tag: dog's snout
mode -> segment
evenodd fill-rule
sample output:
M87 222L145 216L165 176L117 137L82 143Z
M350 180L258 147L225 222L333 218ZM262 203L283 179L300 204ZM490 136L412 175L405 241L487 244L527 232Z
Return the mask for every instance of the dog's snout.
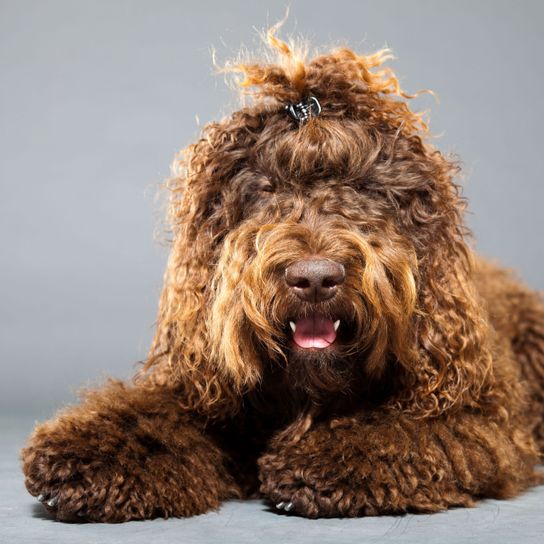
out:
M345 269L343 265L334 261L327 259L309 259L298 261L288 266L285 271L285 280L287 284L297 296L303 300L310 302L321 302L332 298L336 293L337 287L343 283L345 279Z

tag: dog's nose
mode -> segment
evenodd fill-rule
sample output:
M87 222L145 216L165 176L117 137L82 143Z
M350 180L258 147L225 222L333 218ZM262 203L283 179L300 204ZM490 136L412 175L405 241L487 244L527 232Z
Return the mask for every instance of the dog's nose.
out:
M343 265L334 261L327 259L313 259L311 260L300 260L288 266L285 271L285 280L287 284L297 296L303 300L310 302L321 302L330 299L336 294L337 286L342 284L345 279L345 270Z

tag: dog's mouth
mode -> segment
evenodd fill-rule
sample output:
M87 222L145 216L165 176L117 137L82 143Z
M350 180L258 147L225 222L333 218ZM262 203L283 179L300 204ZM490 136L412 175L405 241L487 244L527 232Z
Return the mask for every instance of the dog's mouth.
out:
M291 332L291 336L293 347L303 349L315 349L320 350L325 349L334 344L337 339L339 327L341 323L341 319L333 319L317 313L315 313L289 321L289 325Z

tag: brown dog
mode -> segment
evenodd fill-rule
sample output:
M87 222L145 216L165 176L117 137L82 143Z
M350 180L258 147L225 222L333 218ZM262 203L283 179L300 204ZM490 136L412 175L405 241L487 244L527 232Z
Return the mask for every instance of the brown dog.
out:
M541 479L534 471L544 444L544 304L540 298L504 271L473 256L463 219L464 202L453 179L459 167L427 142L424 120L411 110L394 74L382 66L387 52L362 57L344 48L305 62L271 30L267 38L281 59L275 63L242 64L232 67L246 75L241 86L254 88L256 101L220 122L210 124L177 162L171 188L170 216L174 239L161 299L156 336L147 363L131 385L113 382L36 429L22 455L27 488L62 520L81 519L114 522L163 516L189 516L217 508L224 499L262 496L280 509L310 517L371 515L411 511L433 512L457 505L471 505L477 497L510 498Z

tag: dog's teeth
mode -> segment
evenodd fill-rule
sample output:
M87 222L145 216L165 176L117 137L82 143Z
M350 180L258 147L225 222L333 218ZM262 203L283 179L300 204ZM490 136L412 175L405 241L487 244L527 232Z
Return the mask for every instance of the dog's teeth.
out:
M337 331L340 324L340 320L338 320L334 322L334 330Z
M289 322L290 327L294 333L295 331L296 333L296 324L292 321Z

